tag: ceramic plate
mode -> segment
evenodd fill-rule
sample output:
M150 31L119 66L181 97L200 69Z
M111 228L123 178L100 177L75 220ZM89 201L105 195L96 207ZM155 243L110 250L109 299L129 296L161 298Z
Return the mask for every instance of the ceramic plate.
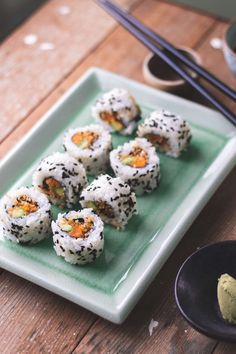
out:
M161 183L159 189L152 193L138 198L139 215L133 217L124 231L117 231L109 226L105 226L105 251L95 263L81 267L68 264L54 254L51 238L35 246L24 246L16 245L8 241L0 240L0 266L58 294L82 306L115 323L121 323L127 316L176 246L188 228L219 185L235 164L236 152L236 130L219 113L188 101L99 69L92 68L60 99L8 155L2 162L0 171L1 195L5 194L8 190L23 185L30 185L32 173L40 159L55 151L62 151L62 136L69 127L82 126L93 122L90 113L91 105L102 93L115 87L123 87L131 91L141 106L144 116L152 110L162 107L181 115L190 122L193 132L193 138L189 149L178 160L161 155ZM128 139L114 134L113 139L114 147ZM59 211L54 208L54 216Z

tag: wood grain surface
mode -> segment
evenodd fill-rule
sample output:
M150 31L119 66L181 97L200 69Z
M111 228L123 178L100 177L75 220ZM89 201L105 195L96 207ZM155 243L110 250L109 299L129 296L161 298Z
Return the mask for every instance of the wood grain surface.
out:
M5 135L10 133L16 125L28 115L53 89L73 68L81 60L101 42L105 37L116 25L113 19L109 16L91 0L67 0L66 4L69 8L71 12L67 15L61 15L58 11L65 2L62 0L51 0L40 11L4 42L0 49L0 95L1 99L0 104L1 108L0 137L0 142ZM25 45L24 38L31 34L38 36L38 42L33 45ZM121 0L120 4L131 6L137 0ZM45 50L40 49L44 43L51 45L51 49Z
M0 332L1 354L24 353L128 353L164 353L236 353L236 345L219 342L201 335L190 327L180 315L175 305L173 289L175 277L182 262L199 247L220 240L236 238L236 168L224 182L196 220L124 324L119 326L112 324L58 296L5 271L0 272ZM0 121L0 157L4 156L7 152L35 123L62 94L91 66L95 65L143 82L142 71L142 62L148 51L89 0L56 0L52 0L6 40L0 48L0 100L2 113ZM222 52L211 49L209 42L212 37L220 36L226 24L199 13L161 1L149 0L122 0L122 4L133 9L135 15L177 45L186 45L198 50L202 57L205 66L235 88L235 81L230 74L223 59ZM39 43L34 47L23 44L24 35L35 32L39 37ZM55 46L54 50L41 53L37 46L44 41L52 42ZM68 16L60 17L57 12L58 6L66 4L73 10ZM155 319L159 324L150 337L148 329L151 319ZM206 103L191 91L188 97ZM232 109L236 110L235 103L224 100ZM86 8L86 17L83 16Z

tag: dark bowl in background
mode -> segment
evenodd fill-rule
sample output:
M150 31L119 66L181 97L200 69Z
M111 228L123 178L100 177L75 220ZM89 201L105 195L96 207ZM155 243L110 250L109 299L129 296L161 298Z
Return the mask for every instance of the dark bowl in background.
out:
M3 41L7 35L8 35L37 9L48 0L1 0L0 3L0 41Z
M226 341L236 342L236 325L232 325L223 320L219 309L217 297L217 285L219 277L223 274L227 273L236 278L236 241L225 241L209 245L202 248L190 256L182 265L177 275L175 283L175 297L177 305L182 315L193 328L207 336Z
M143 75L146 82L156 88L166 91L174 92L183 90L187 86L185 80L184 80L158 56L153 54L154 53L149 53L144 60L143 65ZM179 47L178 50L194 61L199 65L203 64L201 58L197 52L190 48L186 47ZM185 69L187 67L183 64L171 54L168 53L168 56L172 58L177 63ZM197 74L187 68L188 71L193 78L197 78Z

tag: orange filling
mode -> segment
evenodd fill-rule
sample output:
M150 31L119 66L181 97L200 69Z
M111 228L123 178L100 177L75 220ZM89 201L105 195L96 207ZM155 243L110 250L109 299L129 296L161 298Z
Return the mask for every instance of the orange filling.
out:
M93 227L94 223L93 224L93 219L90 217L85 217L87 218L69 219L64 218L60 220L59 224L62 230L68 233L71 237L78 238L85 238L89 235L88 234Z
M45 194L46 194L50 197L60 199L64 199L65 197L65 192L63 187L60 182L59 182L55 179L53 177L49 177L45 179L43 183L43 187L41 188Z
M151 134L147 134L146 137L152 144L156 146L161 148L161 150L165 151L169 151L170 148L168 143L168 139L159 135Z
M33 201L31 198L26 195L21 195L23 196L18 197L11 208L10 207L7 211L10 216L14 218L18 218L23 217L35 212L39 209L37 202Z
M123 123L119 120L117 118L115 113L112 114L108 112L101 112L100 115L101 119L106 122L110 125L111 125L114 130L117 131L121 131L124 127Z
M95 133L90 131L83 131L75 133L72 137L72 142L82 149L90 148L98 138L99 137L98 134Z
M129 166L136 168L141 168L145 167L148 163L148 156L146 152L141 148L139 147L135 147L133 151L127 155L120 155L119 157L122 163Z

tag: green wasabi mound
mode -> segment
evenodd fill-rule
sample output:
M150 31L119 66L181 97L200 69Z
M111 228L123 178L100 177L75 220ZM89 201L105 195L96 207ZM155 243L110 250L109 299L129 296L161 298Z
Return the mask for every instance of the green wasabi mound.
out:
M218 301L221 313L223 318L227 321L232 324L236 324L236 281L233 277L226 273L221 275L218 281L217 292Z

